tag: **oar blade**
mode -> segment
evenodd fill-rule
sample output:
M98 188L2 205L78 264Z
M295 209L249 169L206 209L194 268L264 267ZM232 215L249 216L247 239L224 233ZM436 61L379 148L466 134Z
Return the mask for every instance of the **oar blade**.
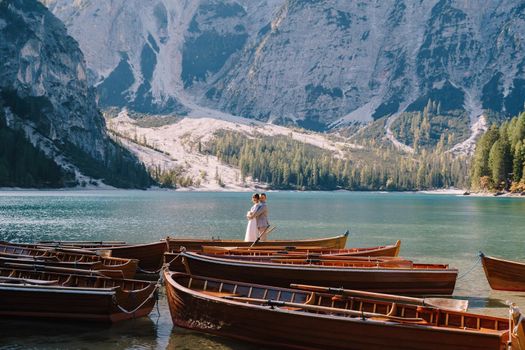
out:
M451 299L445 298L434 298L430 297L424 299L424 304L433 307L450 310L454 311L458 311L465 312L468 308L468 300Z

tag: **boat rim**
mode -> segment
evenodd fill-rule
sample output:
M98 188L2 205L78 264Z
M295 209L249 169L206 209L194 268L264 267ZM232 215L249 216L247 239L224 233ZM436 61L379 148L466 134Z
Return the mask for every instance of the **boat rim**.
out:
M211 262L223 265L228 265L258 268L265 268L269 267L278 269L297 270L331 271L343 271L346 269L357 272L381 271L391 273L398 272L419 273L417 272L434 273L445 273L458 274L458 269L449 267L447 268L425 269L420 269L400 268L396 267L392 268L376 267L365 268L349 267L342 267L336 268L329 266L320 266L304 264L281 264L266 262L256 262L222 258L202 255L197 253L184 251L177 254L181 256L206 262L213 261Z
M178 289L197 298L207 300L239 306L250 309L254 308L267 311L298 315L304 317L313 317L317 318L342 320L346 322L367 323L373 323L374 325L414 329L428 329L439 332L443 332L466 333L489 337L499 337L510 331L508 330L488 330L488 332L484 332L473 330L434 326L432 325L414 325L410 324L375 320L368 318L365 321L358 317L353 318L349 317L315 313L307 313L296 310L286 309L254 304L228 299L206 294L186 287L177 282L173 276L180 277L200 278L200 279L221 281L221 282L265 288L272 288L272 286L263 285L212 278L171 271L167 267L164 271L164 278L167 283L171 284L173 288ZM287 291L301 291L288 288L274 287L277 289ZM476 316L486 316L484 315L472 314Z

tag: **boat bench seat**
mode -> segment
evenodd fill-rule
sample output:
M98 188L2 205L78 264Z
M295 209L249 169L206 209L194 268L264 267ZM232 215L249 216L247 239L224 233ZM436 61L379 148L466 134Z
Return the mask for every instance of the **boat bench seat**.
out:
M226 292L210 291L206 290L197 290L198 292L211 296L223 298L222 297L231 297L242 296L236 293Z
M495 333L500 332L500 331L490 328L486 328L482 327L479 330L479 332L486 333Z

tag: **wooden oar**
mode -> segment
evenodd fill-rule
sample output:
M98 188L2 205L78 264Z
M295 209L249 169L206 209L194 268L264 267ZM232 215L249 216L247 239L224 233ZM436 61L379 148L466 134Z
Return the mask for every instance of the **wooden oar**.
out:
M11 277L2 277L4 276L0 277L0 282L15 283L20 283L36 285L54 285L58 283L58 280L42 280L30 279Z
M371 292L352 290L340 288L325 287L297 284L290 284L290 287L308 291L321 292L343 295L370 298L374 298L383 300L394 301L411 304L440 308L455 311L466 311L468 307L468 300L461 300L442 298L428 297L430 298L418 298Z
M29 271L35 270L33 271L55 272L69 274L77 274L93 276L105 276L100 270L87 269L65 268L63 267L49 266L37 264L31 264L9 263L4 263L7 267ZM119 270L113 270L117 272L122 272Z
M251 247L252 247L259 242L263 235L271 233L276 227L274 226L268 226L257 238L250 246Z
M96 261L90 262L67 262L59 261L51 260L53 261L47 260L38 260L25 258L21 259L17 258L0 256L0 266L9 263L32 265L38 264L40 265L62 267L69 268L73 268L94 269L97 265L101 265L101 263Z
M58 246L60 247L39 246L38 250L44 250L51 253L65 253L81 255L91 255L89 256L97 255L96 251L87 250L82 248L65 248Z
M113 245L111 246L120 245L124 245L128 244L124 241L38 241L37 245L38 244L45 245L49 244L58 245L68 245L72 246L79 245Z
M44 255L40 256L34 255L18 254L14 253L0 252L0 257L5 257L18 259L18 258L22 259L37 260L46 261L44 260L51 261L49 260L55 261L59 261L56 256L46 256Z
M272 300L249 298L245 297L225 296L224 298L230 300L261 304L271 306L288 307L333 314L341 314L366 318L381 318L393 321L412 323L427 323L423 318L408 318L368 312L335 308L323 306L312 305Z
M409 269L413 267L412 261L408 260L390 260L382 261L379 259L370 261L349 259L336 259L320 257L318 258L307 258L284 257L271 259L271 262L285 264L305 264L303 265L315 264L324 266L337 267L377 267L400 268Z

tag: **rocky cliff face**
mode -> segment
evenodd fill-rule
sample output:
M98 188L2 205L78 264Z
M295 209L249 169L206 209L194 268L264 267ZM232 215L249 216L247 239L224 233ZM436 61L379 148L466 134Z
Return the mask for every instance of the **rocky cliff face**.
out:
M347 122L366 122L403 111L422 110L429 98L440 103L442 110L465 109L474 118L487 108L510 116L523 109L525 97L525 53L523 49L525 28L525 4L511 0L493 0L482 2L447 0L344 1L340 0L193 0L169 1L109 0L104 2L87 0L42 0L65 23L70 34L77 39L86 55L89 79L96 85L102 106L126 106L139 111L156 113L176 112L182 114L191 112L194 102L234 114L282 123L296 123L308 128L325 129Z
M60 163L101 175L111 168L117 160L132 167L137 162L129 154L113 143L106 133L104 120L97 108L94 89L88 83L85 61L76 41L67 34L65 25L36 0L10 0L0 2L0 55L3 61L0 67L0 102L8 127L24 131L31 142L37 147L45 150L46 154ZM110 176L116 179L127 176L117 171ZM127 184L133 186L132 181Z

